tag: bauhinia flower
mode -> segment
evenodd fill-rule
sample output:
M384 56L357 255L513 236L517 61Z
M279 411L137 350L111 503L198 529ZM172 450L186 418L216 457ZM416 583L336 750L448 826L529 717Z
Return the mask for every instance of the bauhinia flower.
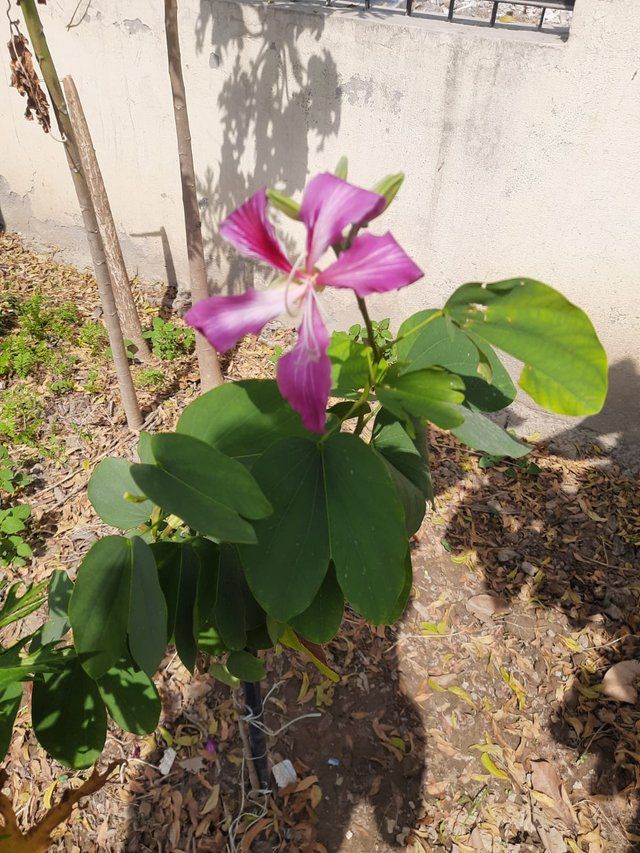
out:
M267 190L259 191L223 222L219 233L245 256L265 262L282 273L272 286L263 291L249 289L242 295L210 297L195 304L186 315L186 321L198 330L220 351L230 350L246 333L258 334L270 320L285 314L298 319L298 339L293 349L278 360L277 380L281 393L301 416L304 427L320 434L325 428L327 402L331 388L331 364L327 352L329 334L321 315L317 295L324 287L349 288L360 297L395 290L415 282L423 273L388 232L380 237L366 233L359 234L332 264L321 270L316 266L328 248L341 242L346 226L367 224L384 210L385 198L377 193L354 186L329 173L323 173L311 180L304 192L300 209L300 218L307 228L306 261L292 264L286 255L267 216Z

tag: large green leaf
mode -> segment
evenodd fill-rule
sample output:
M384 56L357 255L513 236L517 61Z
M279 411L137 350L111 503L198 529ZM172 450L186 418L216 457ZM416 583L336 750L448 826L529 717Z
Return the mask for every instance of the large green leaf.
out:
M202 395L187 406L179 420L177 428L178 432L190 435L208 443L224 454L250 465L275 441L282 437L308 435L301 423L299 416L282 397L274 380L245 380L224 384Z
M280 441L269 448L253 467L253 474L274 508L273 515L255 525L259 545L255 546L240 546L239 551L250 587L257 600L272 617L284 622L303 611L309 606L320 587L326 573L330 557L326 507L323 480L322 457L316 442L299 438L288 438Z
M449 429L461 423L463 419L456 406L464 401L464 383L459 377L434 368L430 368L402 374L393 367L376 387L377 397L384 407L401 419L416 417L424 418L445 429Z
M74 632L74 641L77 652L83 657L82 666L94 680L104 675L123 654L126 643L129 609L131 573L131 542L121 536L107 536L93 545L80 566L69 606L69 620Z
M402 566L406 542L403 510L383 461L369 446L353 435L335 434L322 443L294 438L281 440L267 451L252 470L274 507L274 515L257 525L258 545L238 548L252 593L271 617L285 623L309 608L323 582L331 557L335 564L338 581L348 601L371 622L384 622L394 605L403 583L404 571Z
M246 644L246 607L244 589L245 581L238 554L238 549L230 545L222 545L220 551L220 559L218 569L218 579L214 623L223 641L228 648L241 650Z
M495 456L508 456L512 458L517 458L525 455L531 451L531 447L518 441L496 424L480 413L464 407L460 407L464 417L464 422L459 426L453 429L452 433L461 441L470 447Z
M160 698L153 682L144 672L135 668L130 660L124 659L106 673L97 683L100 694L109 714L121 729L139 735L146 735L152 733L158 725L161 708Z
M157 569L152 550L140 537L135 537L131 540L132 556L131 586L128 624L129 648L135 662L150 678L155 673L165 653L167 642L167 605L159 582Z
M153 510L153 504L140 495L140 489L133 480L130 470L132 464L123 458L111 457L100 462L92 473L88 487L88 497L98 516L107 524L117 529L128 530L135 528L147 522ZM144 498L139 503L125 499L125 495Z
M225 541L236 542L256 542L253 527L246 519L260 519L268 515L272 509L246 468L201 440L177 432L152 436L151 447L157 465L140 464L131 466L131 473L138 486L156 503L168 511L175 514L200 533Z
M71 768L78 769L89 767L97 760L104 746L106 734L106 712L97 684L87 675L76 658L61 672L40 676L34 681L32 696L32 721L35 734L41 745L54 759Z
M220 547L210 540L202 537L191 539L191 545L197 555L200 567L198 576L197 597L200 631L215 624L215 609L218 580L218 572L220 557Z
M446 316L436 309L429 309L415 313L403 322L399 329L397 348L399 361L403 363L401 368L403 373L439 366L462 375L476 375L479 362L478 349L464 333Z
M455 292L446 304L446 311L464 328L525 363L519 384L540 405L552 411L569 415L589 415L600 411L605 399L607 388L607 368L606 355L591 322L584 312L551 287L531 279L514 279L486 285L474 283L464 285Z
M482 360L484 372L489 375L483 378L478 375L463 374L465 386L465 401L478 410L488 412L498 411L510 405L516 397L517 390L507 370L491 346L480 337L466 330L467 335L477 348Z
M318 592L309 607L303 612L294 618L290 623L296 632L312 642L320 644L329 642L337 633L343 618L344 606L344 597L335 575L335 569L331 565Z
M392 414L381 408L376 418L373 434L372 445L382 456L392 477L396 490L404 509L408 536L419 530L425 513L427 500L432 500L433 492L428 464L403 426Z
M189 543L156 543L151 547L157 564L159 581L167 604L167 636L174 641L181 661L190 671L194 671L197 652L197 639L200 629L198 607L198 578L200 570L200 562L196 553Z
M387 621L404 582L404 570L403 565L407 543L404 514L392 481L383 461L368 445L352 434L339 433L330 437L323 445L324 475L330 536L330 549L338 581L346 598L355 610L377 625Z

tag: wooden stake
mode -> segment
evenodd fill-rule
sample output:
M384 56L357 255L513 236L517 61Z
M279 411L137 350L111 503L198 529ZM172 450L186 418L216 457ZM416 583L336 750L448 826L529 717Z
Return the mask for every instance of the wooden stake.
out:
M131 375L127 353L123 338L119 316L116 306L113 289L102 280L97 280L104 320L108 336L124 409L130 429L139 429L143 423L136 394ZM67 102L70 122L74 132L76 148L81 169L87 177L87 186L92 187L91 169L92 165L89 150L93 151L91 139L86 128L86 124L73 82L68 77L65 82L65 89L69 97Z
M173 101L179 159L192 299L195 303L209 296L203 245L200 213L197 198L195 174L185 88L182 70L177 15L177 0L165 0L165 29L168 57L169 72ZM200 372L202 389L206 391L221 384L223 380L217 352L200 334L196 332L196 350Z
M150 355L148 345L142 334L142 330L123 261L120 268L125 271L112 281L103 243L88 187L81 169L78 150L63 93L34 0L23 0L20 4L31 42L45 82L64 143L67 158L82 215L99 291L113 287L119 315L125 337L135 345L141 358L146 360ZM109 210L112 231L115 236L112 216ZM117 235L114 240L118 243L118 252L122 258Z

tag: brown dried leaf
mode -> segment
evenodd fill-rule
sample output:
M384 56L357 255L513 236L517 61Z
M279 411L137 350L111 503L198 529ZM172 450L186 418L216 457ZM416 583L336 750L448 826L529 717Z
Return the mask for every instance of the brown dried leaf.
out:
M32 121L34 114L45 132L49 133L51 126L48 103L34 68L31 53L27 47L27 39L21 34L14 34L8 44L10 58L11 76L10 85L18 90L20 95L28 98L25 113L26 120Z

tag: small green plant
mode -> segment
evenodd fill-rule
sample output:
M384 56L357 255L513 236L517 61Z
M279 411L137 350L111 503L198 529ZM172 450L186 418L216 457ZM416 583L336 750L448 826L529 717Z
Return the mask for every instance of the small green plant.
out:
M189 353L193 349L195 341L195 334L193 330L170 321L165 321L158 317L153 320L151 329L144 333L144 337L149 340L154 355L163 360L174 360Z
M53 339L72 340L75 336L75 329L81 318L78 310L73 303L67 302L53 308L47 308L47 301L41 292L36 292L17 308L19 326L23 331L37 340Z
M87 321L80 329L78 336L78 341L81 346L88 348L93 356L97 356L104 352L107 346L108 338L106 330L102 323L97 321Z
M146 389L151 388L157 388L162 385L165 379L166 375L163 370L156 368L142 368L137 374L135 378L135 383L138 388Z
M26 523L31 513L30 505L26 504L19 504L0 510L0 566L5 567L9 566L18 567L25 565L26 561L32 557L32 550L21 534L26 530Z
M45 341L34 340L28 333L21 330L8 335L0 346L0 375L6 376L13 375L24 378L31 374L36 367L47 363L50 356L50 351Z
M22 386L10 389L0 394L0 435L8 439L13 443L37 446L39 433L43 422L44 406L40 397L35 390L29 387Z
M32 482L33 478L29 475L15 470L15 466L10 457L7 449L4 445L0 445L0 493L3 492L12 495Z
M371 343L386 357L387 361L391 359L393 351L393 336L390 331L390 319L388 318L378 321L372 320L371 325L374 339ZM369 343L369 336L366 326L355 324L349 328L347 335L353 340L359 343L364 344Z
M103 389L103 385L100 372L96 369L92 369L88 371L84 387L87 392L93 394L100 393Z
M75 385L73 380L74 370L79 360L77 356L73 355L56 356L52 361L51 368L55 378L49 385L50 390L56 394L63 394L68 393L74 389Z

